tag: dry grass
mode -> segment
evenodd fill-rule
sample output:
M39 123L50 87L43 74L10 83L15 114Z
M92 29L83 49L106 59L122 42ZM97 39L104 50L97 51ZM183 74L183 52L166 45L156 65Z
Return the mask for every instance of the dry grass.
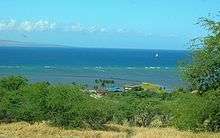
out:
M135 134L134 138L220 138L220 133L195 133L189 132L183 131L185 132L177 131L176 129L172 128L134 128L136 135Z
M134 138L220 138L220 133L200 133L196 134L191 132L181 132L171 128L139 128L135 127L133 128L125 126L111 125L108 126L109 130L107 131L97 131L81 130L83 131L75 130L65 130L61 128L53 127L49 126L45 123L38 123L31 125L27 123L21 122L20 123L2 124L0 124L0 137L6 138L17 137L27 138L28 137L59 138L57 137L76 138L125 138L129 137Z
M102 131L92 131L84 130L86 131L70 130L65 130L61 128L48 126L46 123L36 123L32 125L28 124L29 123L19 122L21 123L2 124L0 126L0 138L4 137L8 138L15 137L19 137L26 138L31 137L55 138L65 137L72 138L122 138L127 136L126 132L122 132Z

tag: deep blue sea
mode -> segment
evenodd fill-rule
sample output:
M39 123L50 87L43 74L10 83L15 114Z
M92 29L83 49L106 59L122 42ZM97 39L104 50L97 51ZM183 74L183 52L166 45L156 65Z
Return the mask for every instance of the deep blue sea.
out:
M146 50L124 49L107 49L85 48L58 48L46 47L42 48L38 47L0 47L0 76L17 75L23 75L30 79L32 82L43 81L47 80L53 83L70 83L75 82L88 85L92 87L95 79L115 79L116 85L121 86L125 84L136 84L142 82L147 82L156 83L169 88L173 88L183 84L176 68L179 62L189 57L189 53L186 51L164 50Z

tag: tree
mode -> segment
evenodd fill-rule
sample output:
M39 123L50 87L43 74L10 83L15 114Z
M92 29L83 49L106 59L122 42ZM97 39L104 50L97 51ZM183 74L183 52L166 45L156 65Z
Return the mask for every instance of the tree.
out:
M107 80L97 79L96 78L95 83L98 85L93 88L97 89L106 90L107 86L112 85L114 84L114 80Z
M219 21L215 21L207 18L201 18L200 22L199 22L202 26L206 28L209 34L207 36L200 38L194 39L192 45L192 59L191 63L185 66L184 67L182 71L183 71L184 78L190 83L192 89L196 90L205 91L211 89L215 89L219 87L220 87L220 23Z

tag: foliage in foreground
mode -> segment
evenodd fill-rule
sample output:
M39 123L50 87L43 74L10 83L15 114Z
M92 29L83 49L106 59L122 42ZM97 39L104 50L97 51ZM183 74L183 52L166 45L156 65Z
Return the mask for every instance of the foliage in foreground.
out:
M14 89L14 85L18 86L16 80L20 82L20 77L15 77L11 76L16 83L9 83L10 79L6 78L2 78L0 82L0 120L3 122L15 122L24 121L32 123L36 122L47 121L53 125L69 128L82 128L103 129L107 123L128 124L132 126L155 127L173 126L179 129L185 130L202 131L220 131L220 90L210 91L201 95L181 92L167 93L162 94L149 91L130 92L119 94L109 94L102 98L97 99L90 96L87 91L76 85L51 85L47 82L35 83L34 84L24 83L26 85L20 85ZM22 80L26 82L26 79ZM7 87L4 86L6 83Z
M177 92L172 95L171 99L165 102L164 103L165 109L172 114L171 125L182 130L204 131L219 131L220 129L220 90L215 90L217 91L210 91L202 95L187 93Z
M44 82L41 83L31 84L23 86L15 90L10 89L17 83L11 83L10 87L1 87L0 92L0 119L5 122L9 122L26 121L31 123L41 121L48 121L55 125L59 126L77 128L91 128L95 129L102 128L104 124L106 124L110 117L109 116L108 112L104 109L108 108L108 104L101 100L97 100L91 97L86 93L82 91L81 87L70 85L64 85L66 86L58 85L54 86ZM3 80L9 81L11 80L7 78L3 78ZM19 81L20 81L19 77L13 77Z
M184 67L182 71L183 73L184 78L189 82L192 88L192 89L201 91L203 92L211 89L215 89L219 87L220 87L220 22L218 21L214 21L206 18L201 20L201 24L209 31L209 35L205 37L197 39L194 39L192 45L194 49L192 49L193 51L192 62Z

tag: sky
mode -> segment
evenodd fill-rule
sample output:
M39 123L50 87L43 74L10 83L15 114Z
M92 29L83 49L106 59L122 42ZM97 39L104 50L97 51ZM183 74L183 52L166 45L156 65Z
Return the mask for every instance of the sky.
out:
M200 17L215 16L220 10L220 0L138 0L0 0L0 40L9 40L27 42L32 42L46 44L55 44L78 47L114 48L157 49L171 49L175 50L186 49L189 47L188 42L195 37L201 36L204 32L199 25L195 25Z

